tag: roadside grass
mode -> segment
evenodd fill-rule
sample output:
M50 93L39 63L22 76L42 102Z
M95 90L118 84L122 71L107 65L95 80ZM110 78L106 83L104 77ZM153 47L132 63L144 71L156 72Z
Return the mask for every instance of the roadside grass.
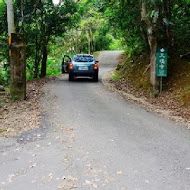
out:
M115 73L112 77L113 81L115 81L115 82L120 80L121 78L118 73Z

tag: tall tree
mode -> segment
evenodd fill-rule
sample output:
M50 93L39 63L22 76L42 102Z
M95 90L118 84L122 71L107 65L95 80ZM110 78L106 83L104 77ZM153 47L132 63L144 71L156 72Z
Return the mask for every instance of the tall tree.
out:
M151 67L150 76L150 82L152 86L151 92L151 96L155 97L158 93L159 83L157 76L156 78L156 60L157 42L157 33L156 35L157 29L157 25L159 10L159 8L156 3L154 6L154 10L152 18L149 16L147 15L150 13L150 9L148 12L147 8L147 4L146 0L142 0L142 8L141 12L142 20L145 22L147 30L147 35L150 48L150 69Z
M102 7L104 7L99 9L104 11L107 18L108 16L110 23L110 27L114 29L119 36L123 39L124 44L129 56L132 54L135 56L141 55L143 54L150 55L150 73L151 95L155 97L158 93L159 82L156 76L156 53L157 47L165 47L169 48L169 54L171 55L175 53L176 55L187 50L189 46L185 41L190 38L189 31L189 20L190 4L189 0L184 0L180 1L176 0L173 1L169 0L140 0L136 1L132 0L115 0L117 1L109 0L104 0ZM98 0L95 2L99 2Z
M60 3L56 7L51 0L37 0L28 2L28 1L21 2L24 0L16 0L16 7L18 8L16 17L17 19L16 25L19 26L23 24L19 22L22 21L24 17L23 33L26 35L27 43L31 45L27 47L27 57L33 62L33 66L28 65L29 70L33 69L33 74L35 78L39 77L46 77L46 69L48 54L48 45L51 40L56 36L62 36L66 32L70 30L77 21L79 17L77 11L77 3L73 0L66 0ZM21 3L24 8L24 11L20 11Z

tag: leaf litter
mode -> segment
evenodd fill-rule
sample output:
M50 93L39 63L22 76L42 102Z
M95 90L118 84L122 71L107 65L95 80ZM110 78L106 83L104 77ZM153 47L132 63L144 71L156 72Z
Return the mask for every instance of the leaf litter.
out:
M7 96L5 105L0 105L0 136L8 137L12 137L21 133L24 131L27 131L38 128L40 127L41 115L40 104L40 100L43 95L42 88L47 82L53 79L55 79L55 77L48 77L44 79L35 79L31 81L27 82L27 99L23 101L18 101L12 102ZM41 138L40 134L39 136L38 134L37 138Z
M58 185L57 189L69 190L78 188L76 184L75 184L79 179L72 176L66 176L68 177L64 176L62 178L62 182Z

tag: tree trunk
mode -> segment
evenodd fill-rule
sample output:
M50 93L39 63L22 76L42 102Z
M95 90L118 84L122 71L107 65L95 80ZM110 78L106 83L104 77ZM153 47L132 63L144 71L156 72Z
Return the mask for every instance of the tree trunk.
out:
M92 31L90 28L90 36L91 42L90 46L91 48L90 54L93 54L94 50L93 46L94 48L93 44L94 44Z
M44 78L46 75L47 60L47 56L48 56L47 52L47 48L48 40L45 40L43 47L43 55L41 69L41 73L40 78Z
M163 2L163 7L164 17L168 19L168 21L171 21L171 8L172 10L171 0L167 0L164 4ZM171 24L170 26L169 24L165 26L166 28L167 44L166 41L164 45L169 47L174 45L173 42L172 35Z
M157 77L156 76L156 59L157 45L157 41L155 37L149 37L149 42L151 51L150 54L150 81L152 88L151 92L150 92L151 97L156 97L158 95L159 91L159 81Z
M88 54L92 53L91 52L91 43L90 38L89 36L88 43Z
M11 77L10 88L11 96L12 100L24 100L26 97L26 47L24 35L11 33L11 54L10 58L11 62Z
M79 45L79 37L78 30L76 30L76 53L80 53L80 51L79 48L80 50Z
M39 67L38 69L39 65L39 55L38 54L39 50L38 45L37 37L36 35L35 45L35 49L36 53L35 51L35 57L34 70L34 78L37 78L39 73Z
M159 91L159 82L157 77L156 76L156 58L157 44L156 31L156 27L157 19L155 16L152 21L148 16L147 17L148 13L147 8L145 0L143 2L142 0L142 5L141 16L142 20L146 23L147 32L148 40L150 48L150 73L150 78L151 90L150 94L152 97L156 97L158 95ZM155 10L157 9L155 6Z
M91 33L91 29L88 29L88 54L91 54L92 52L92 42Z

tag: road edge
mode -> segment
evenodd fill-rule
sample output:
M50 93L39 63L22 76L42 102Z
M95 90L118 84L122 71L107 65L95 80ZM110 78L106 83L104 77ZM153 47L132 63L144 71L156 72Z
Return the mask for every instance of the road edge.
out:
M169 110L159 108L159 107L152 104L148 102L145 99L136 97L132 94L124 92L126 91L116 89L115 84L111 82L112 77L115 73L115 69L117 68L114 68L103 76L102 77L102 81L104 88L110 91L118 93L124 100L134 104L138 105L142 108L157 114L160 116L165 118L166 119L173 121L182 126L190 130L190 122L185 121L185 119L179 116L176 116L172 115L173 112Z

